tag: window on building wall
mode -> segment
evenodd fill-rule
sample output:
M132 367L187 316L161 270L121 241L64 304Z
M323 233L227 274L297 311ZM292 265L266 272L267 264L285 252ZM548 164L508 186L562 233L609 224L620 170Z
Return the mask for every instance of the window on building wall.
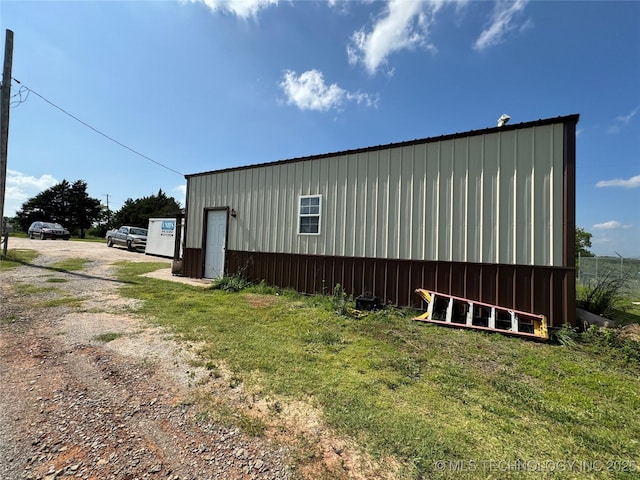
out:
M320 234L321 202L321 195L299 196L299 222L298 234Z

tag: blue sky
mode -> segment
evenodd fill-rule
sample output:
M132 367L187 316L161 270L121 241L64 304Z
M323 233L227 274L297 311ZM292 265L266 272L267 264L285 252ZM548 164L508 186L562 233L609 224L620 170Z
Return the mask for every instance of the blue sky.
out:
M592 233L594 253L640 256L640 2L460 1L305 1L259 0L58 1L0 0L1 43L4 51L5 28L14 31L13 77L11 114L5 215L12 216L25 200L63 180L87 182L89 195L118 210L126 199L154 195L161 189L184 205L185 174L331 152L491 127L504 112L516 123L579 113L577 148L577 225ZM54 107L52 103L144 157L114 143Z

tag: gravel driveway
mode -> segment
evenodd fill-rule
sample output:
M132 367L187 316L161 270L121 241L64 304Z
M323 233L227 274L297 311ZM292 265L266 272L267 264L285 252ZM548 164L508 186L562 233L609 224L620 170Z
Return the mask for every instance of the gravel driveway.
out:
M11 237L8 249L36 249L40 254L32 264L0 272L0 478L4 480L70 478L101 479L283 479L291 477L287 451L270 443L268 439L248 437L239 432L206 420L192 400L192 384L204 373L193 368L191 349L173 341L167 333L142 321L131 314L135 301L118 296L113 264L117 261L167 262L167 269L155 275L169 277L170 260L137 253L99 243L18 239ZM65 258L82 258L90 260L82 272L60 272L47 267ZM114 339L105 342L104 334L113 335Z

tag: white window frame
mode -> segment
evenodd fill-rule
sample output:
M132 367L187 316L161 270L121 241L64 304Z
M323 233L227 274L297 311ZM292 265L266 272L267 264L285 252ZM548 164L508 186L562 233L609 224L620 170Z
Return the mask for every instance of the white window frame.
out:
M312 195L300 195L298 198L298 220L297 231L298 235L320 235L321 230L322 208L322 194L314 194ZM301 218L308 218L311 217L318 217L318 232L301 232ZM302 205L303 199L308 199L311 198L316 198L319 200L318 209L318 213L302 213Z

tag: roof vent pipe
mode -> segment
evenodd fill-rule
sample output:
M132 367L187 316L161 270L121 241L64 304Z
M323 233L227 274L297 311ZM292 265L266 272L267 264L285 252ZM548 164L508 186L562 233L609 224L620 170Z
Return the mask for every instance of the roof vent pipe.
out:
M510 116L506 114L502 114L498 120L497 125L498 127L502 127L508 123L511 117Z

